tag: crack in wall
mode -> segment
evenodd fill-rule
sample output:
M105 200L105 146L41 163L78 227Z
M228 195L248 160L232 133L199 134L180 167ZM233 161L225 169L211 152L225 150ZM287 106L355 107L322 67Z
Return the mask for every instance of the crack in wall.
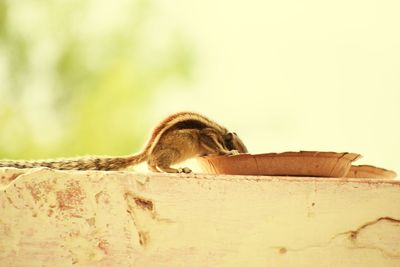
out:
M381 217L375 220L364 224L355 230L348 231L341 234L349 234L351 239L353 240L356 239L360 232L368 227L378 223L382 221L386 221L400 225L400 220L389 217Z
M350 242L350 246L345 246L350 249L366 249L379 251L384 256L389 258L400 259L400 220L386 216L384 217L380 217L375 220L366 223L358 227L357 229L339 233L330 238L328 241L297 248L292 248L284 246L273 246L270 248L277 250L277 253L281 254L285 254L289 252L302 252L311 249L330 247L334 241L343 236ZM379 231L383 226L386 231ZM368 240L368 234L372 236L372 238ZM385 235L381 236L383 232ZM378 229L373 229L374 227Z
M354 248L367 249L373 249L378 250L386 256L393 258L400 258L400 220L391 217L385 216L387 217L381 217L373 221L368 222L362 225L355 230L352 230L342 233L342 235L346 235L351 242ZM385 227L385 231L380 231L382 227ZM368 234L373 236L369 238Z

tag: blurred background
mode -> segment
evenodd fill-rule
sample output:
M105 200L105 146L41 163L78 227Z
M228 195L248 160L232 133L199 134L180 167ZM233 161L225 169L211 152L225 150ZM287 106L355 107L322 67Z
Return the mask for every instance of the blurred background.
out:
M73 156L90 154L111 155L129 154L141 149L154 125L172 112L187 110L201 112L239 134L252 153L310 150L358 152L365 157L357 163L376 165L400 171L400 88L400 2L396 0L280 1L191 1L117 0L113 1L76 0L62 1L0 0L0 158L19 159L32 159Z

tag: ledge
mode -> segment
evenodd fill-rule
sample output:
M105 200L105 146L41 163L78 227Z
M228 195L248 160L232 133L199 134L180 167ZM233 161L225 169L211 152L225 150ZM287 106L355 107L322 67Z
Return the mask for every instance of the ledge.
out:
M155 266L381 266L400 266L400 180L236 176L223 176L196 174L141 174L129 172L103 172L55 171L48 169L21 170L0 168L0 266Z

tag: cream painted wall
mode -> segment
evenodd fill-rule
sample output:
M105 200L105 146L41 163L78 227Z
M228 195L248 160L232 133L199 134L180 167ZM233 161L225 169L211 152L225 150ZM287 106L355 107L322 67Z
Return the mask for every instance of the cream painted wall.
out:
M158 28L153 38L161 38L168 30L178 26L192 43L195 50L194 74L193 81L184 84L173 81L163 85L163 92L154 103L155 112L152 119L154 123L169 112L185 109L200 111L239 133L254 153L294 150L319 150L348 151L361 153L365 156L359 163L378 165L400 171L400 66L400 1L369 1L297 1L293 0L279 1L184 1L171 0L157 2L159 24L153 25Z

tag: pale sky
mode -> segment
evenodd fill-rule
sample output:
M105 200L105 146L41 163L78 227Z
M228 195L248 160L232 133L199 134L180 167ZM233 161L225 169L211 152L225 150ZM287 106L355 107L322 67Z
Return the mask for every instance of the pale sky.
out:
M152 120L156 122L170 112L182 110L194 110L206 115L239 134L252 153L260 153L305 150L357 152L365 157L356 163L377 165L400 172L400 158L397 154L400 149L400 64L400 1L370 1L297 1L293 0L279 1L190 1L157 1L157 17L159 22L154 24L153 38L163 38L178 28L189 41L195 50L194 77L192 82L182 83L174 81L162 85L163 90L151 108L155 110Z

